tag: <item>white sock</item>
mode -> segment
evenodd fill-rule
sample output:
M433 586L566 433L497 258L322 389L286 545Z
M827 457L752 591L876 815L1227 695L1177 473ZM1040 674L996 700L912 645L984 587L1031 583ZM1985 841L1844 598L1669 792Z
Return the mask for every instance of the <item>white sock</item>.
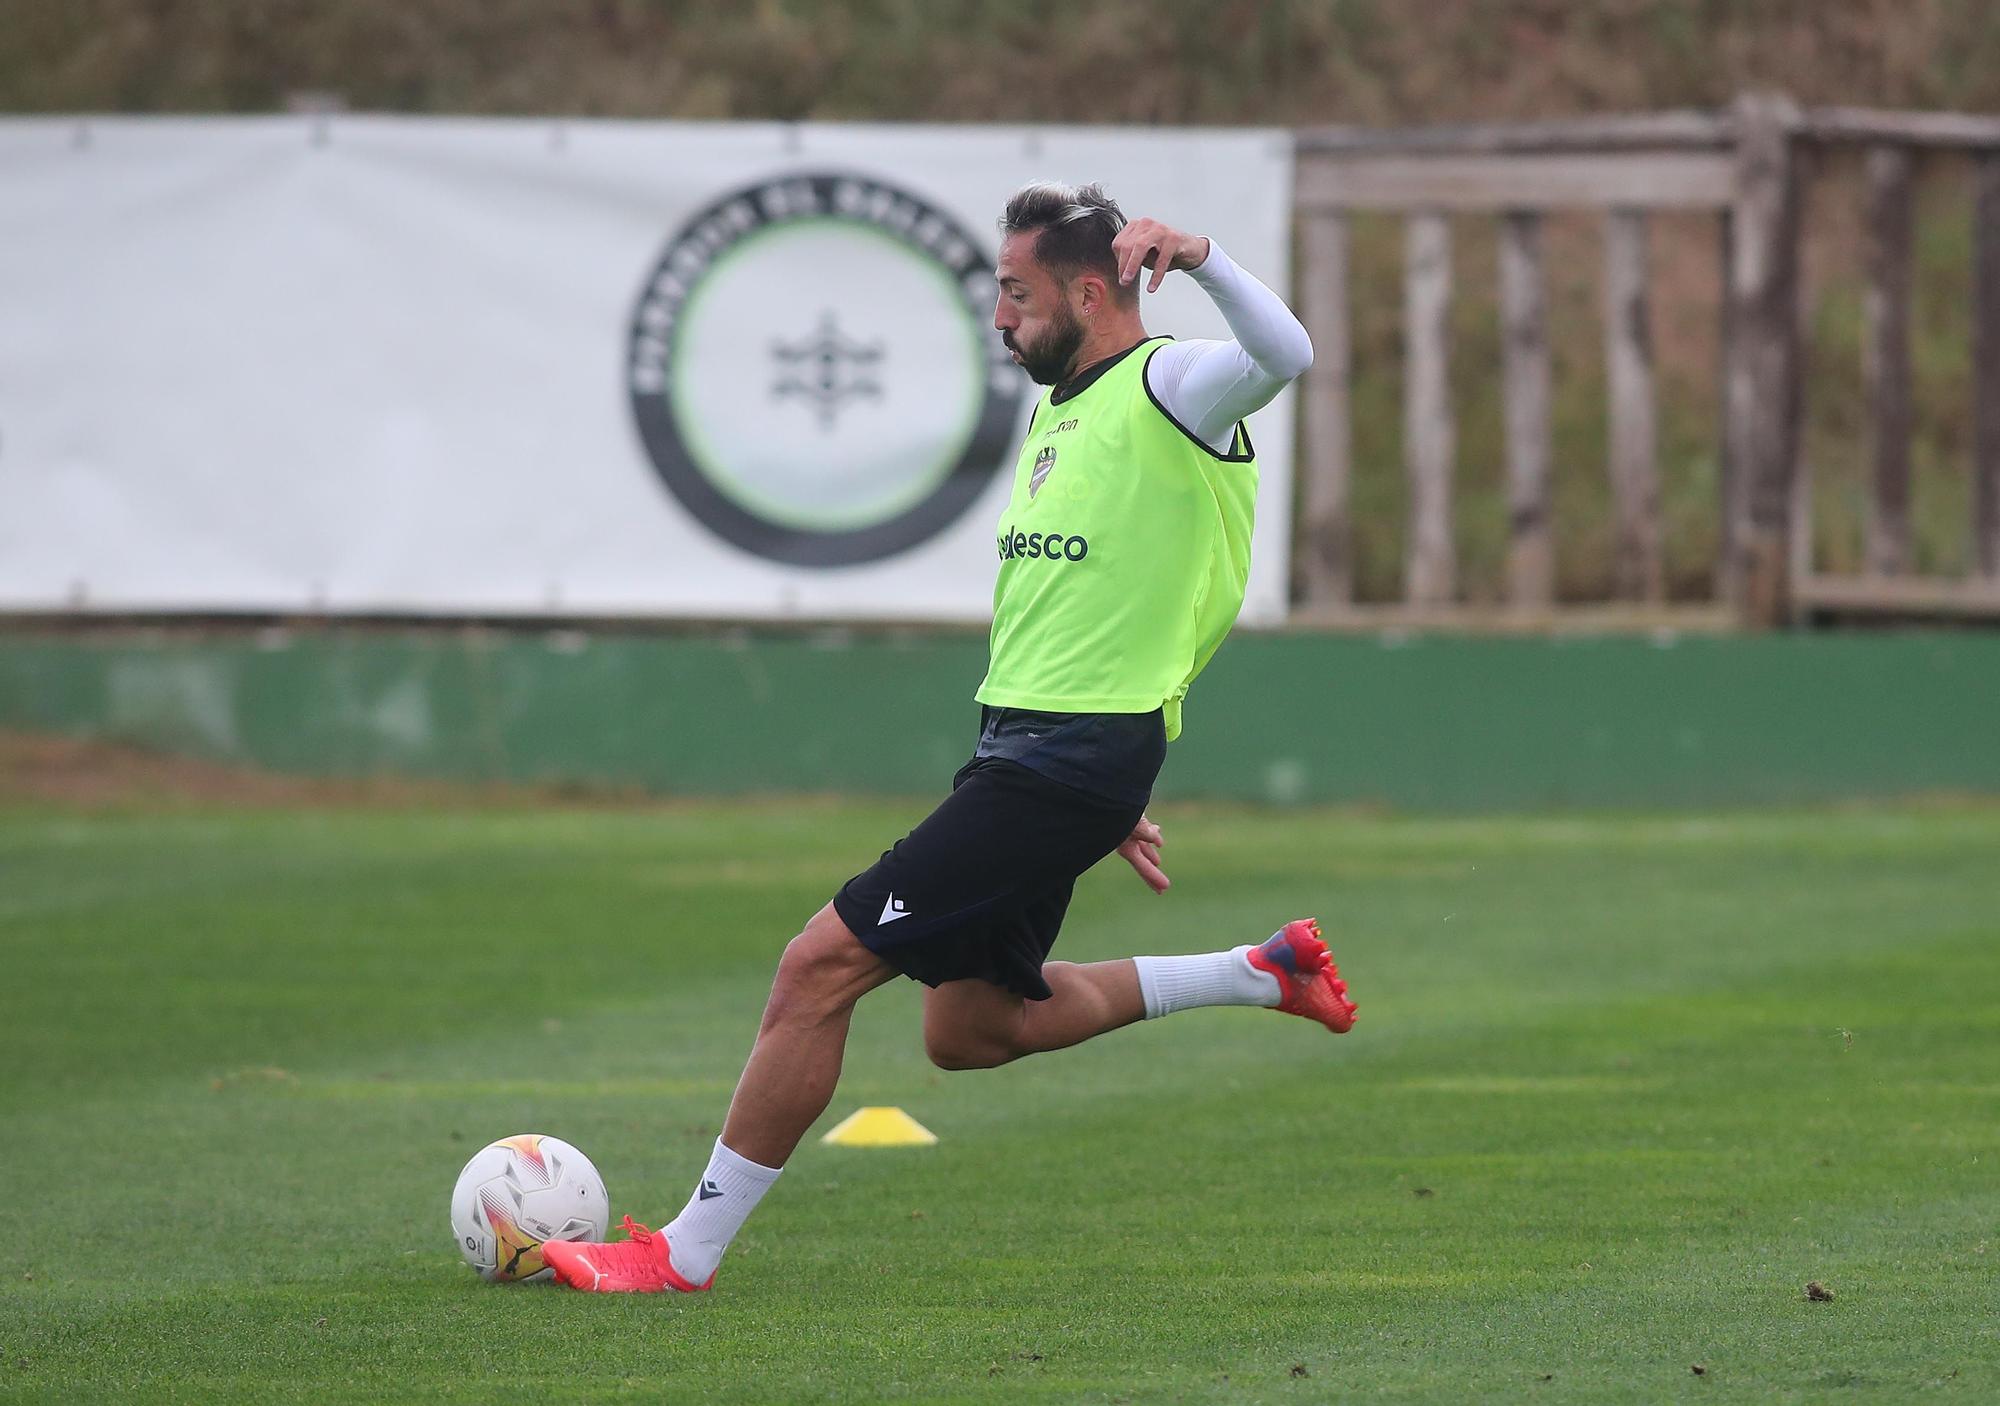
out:
M672 1265L677 1273L698 1286L711 1277L733 1238L782 1170L753 1163L726 1147L718 1137L708 1166L682 1211L665 1229Z
M1248 960L1249 944L1225 951L1181 956L1145 956L1134 958L1148 1020L1194 1007L1229 1005L1276 1007L1283 995L1276 976L1252 966Z

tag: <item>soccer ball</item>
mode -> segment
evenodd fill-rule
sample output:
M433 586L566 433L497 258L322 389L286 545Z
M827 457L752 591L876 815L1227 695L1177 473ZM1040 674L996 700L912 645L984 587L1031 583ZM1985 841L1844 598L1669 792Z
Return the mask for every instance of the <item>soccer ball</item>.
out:
M608 1228L609 1206L605 1186L595 1167L581 1151L560 1139L540 1134L524 1134L498 1140L476 1153L459 1175L451 1200L451 1225L461 1252L475 1271L490 1282L529 1282L553 1277L540 1252L543 1240L603 1241Z

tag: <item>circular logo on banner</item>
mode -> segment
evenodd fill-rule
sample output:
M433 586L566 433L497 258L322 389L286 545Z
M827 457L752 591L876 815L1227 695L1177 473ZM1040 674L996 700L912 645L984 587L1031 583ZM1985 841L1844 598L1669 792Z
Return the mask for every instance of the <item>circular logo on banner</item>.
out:
M724 539L761 557L794 565L832 567L873 561L910 549L943 531L974 501L1009 457L1025 382L986 323L992 297L991 258L950 215L901 188L866 176L813 173L774 179L729 195L696 214L667 245L639 297L630 328L626 380L641 439L662 481L689 512Z

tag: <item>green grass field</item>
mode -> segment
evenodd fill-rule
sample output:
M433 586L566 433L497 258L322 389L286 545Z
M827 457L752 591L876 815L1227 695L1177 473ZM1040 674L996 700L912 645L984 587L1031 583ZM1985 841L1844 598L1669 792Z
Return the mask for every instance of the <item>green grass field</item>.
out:
M898 1103L941 1135L935 1150L858 1153L806 1144L703 1298L615 1299L480 1284L459 1260L446 1225L446 1196L462 1160L492 1136L546 1130L581 1144L607 1175L615 1214L671 1215L705 1159L782 943L837 883L921 812L915 805L768 805L646 810L71 810L15 804L0 814L0 1107L14 1227L0 1280L0 1399L341 1400L393 1398L930 1401L1662 1400L1995 1399L2000 1377L2000 809L1944 806L1848 813L1439 821L1167 809L1170 896L1105 867L1081 884L1060 953L1076 959L1230 944L1316 910L1364 1008L1350 1038L1257 1011L1197 1011L994 1072L941 1075L921 1055L915 987L897 984L863 1004L833 1117L864 1103Z

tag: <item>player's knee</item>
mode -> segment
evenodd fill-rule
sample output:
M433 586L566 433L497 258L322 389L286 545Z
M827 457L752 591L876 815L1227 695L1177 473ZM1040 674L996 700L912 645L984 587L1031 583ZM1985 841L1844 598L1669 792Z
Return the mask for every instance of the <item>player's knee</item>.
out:
M809 935L803 934L789 942L781 957L764 1014L764 1025L769 1026L822 1020L833 1010L831 963Z
M957 1071L992 1068L1012 1061L1025 1052L1004 1039L980 1033L963 1031L932 1031L927 1029L925 1033L926 1054L934 1066L947 1071Z
M968 1044L957 1040L942 1040L932 1037L926 1037L926 1055L937 1068L947 1071L959 1071L994 1067L994 1062L984 1058Z
M858 970L873 959L837 921L830 926L817 917L787 946L780 960L764 1015L764 1025L819 1022L845 1013L866 987L857 980Z

